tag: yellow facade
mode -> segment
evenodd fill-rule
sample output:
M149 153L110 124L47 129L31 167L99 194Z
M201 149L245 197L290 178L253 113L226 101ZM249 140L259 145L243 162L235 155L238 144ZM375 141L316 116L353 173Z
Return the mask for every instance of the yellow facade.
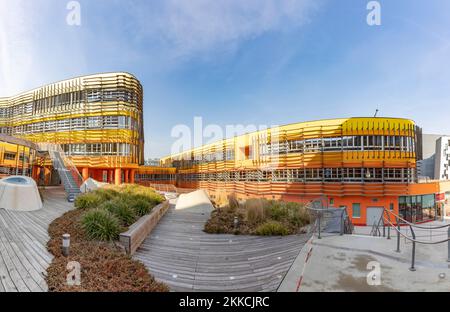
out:
M399 118L341 118L297 123L254 132L210 144L163 158L160 164L177 167L177 186L190 189L200 188L207 190L213 199L222 198L233 192L240 199L251 197L262 197L292 201L305 202L324 195L330 198L330 205L337 207L343 206L347 208L355 224L366 224L366 208L381 207L398 210L409 219L411 209L417 209L406 203L412 196L416 202L424 199L424 208L428 209L426 213L416 215L423 219L432 217L430 199L436 193L433 185L417 184L416 163L421 153L421 129L411 120Z
M130 175L132 169L137 169L144 161L143 104L143 91L140 82L131 74L119 72L101 74L79 77L62 81L45 86L7 98L0 98L0 131L5 134L37 143L47 143L60 145L66 155L70 157L79 171L100 180L118 183L133 179Z
M31 176L32 174L33 166L37 160L36 147L29 143L15 138L10 138L4 135L0 135L0 176L19 175L24 175Z

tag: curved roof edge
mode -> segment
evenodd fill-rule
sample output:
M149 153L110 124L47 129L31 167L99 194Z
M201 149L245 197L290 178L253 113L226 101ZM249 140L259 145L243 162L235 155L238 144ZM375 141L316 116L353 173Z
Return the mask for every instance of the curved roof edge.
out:
M129 72L123 71L118 71L116 72L103 72L85 75L81 75L69 78L56 81L49 83L27 90L8 96L0 96L0 100L8 100L12 98L16 97L29 93L33 92L42 88L45 87L61 83L68 82L72 80L80 79L84 78L97 77L109 75L127 75L133 78L139 82L140 84L140 80L133 74Z

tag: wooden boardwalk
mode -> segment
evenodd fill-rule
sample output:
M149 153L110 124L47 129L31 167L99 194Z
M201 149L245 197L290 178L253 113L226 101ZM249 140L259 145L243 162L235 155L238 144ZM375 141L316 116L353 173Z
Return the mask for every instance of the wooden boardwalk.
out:
M31 292L36 292L47 291L47 285L45 281L46 270L52 260L52 255L47 251L46 244L49 238L47 230L50 223L59 216L73 208L73 204L67 202L65 198L65 193L63 188L58 187L56 188L47 188L44 192L44 208L38 211L28 212L7 211L0 208L0 292Z
M175 210L173 203L170 209L160 222L152 233L144 242L133 257L143 262L157 279L169 285L172 291L276 291L293 262L308 239L308 235L299 235L283 237L270 237L223 235L215 235L204 233L202 228L209 217L209 212L201 212L197 210Z

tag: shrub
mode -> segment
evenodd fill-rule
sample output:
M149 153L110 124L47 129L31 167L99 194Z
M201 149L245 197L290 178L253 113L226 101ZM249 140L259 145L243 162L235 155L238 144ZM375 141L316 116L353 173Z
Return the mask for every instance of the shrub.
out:
M107 202L102 205L102 207L110 212L114 215L121 221L122 225L126 227L134 223L137 219L135 210L131 207L130 207L129 203L122 201L119 199L115 199Z
M97 190L93 192L98 195L102 200L102 201L106 201L111 200L119 196L119 192L116 190L110 187L106 187L106 188L97 189Z
M104 209L95 209L87 212L83 215L81 223L82 223L82 227L86 234L88 238L94 240L109 241L117 239L119 235L121 230L118 218L108 211Z
M227 229L224 227L220 225L208 222L208 223L205 224L204 230L206 233L215 234L223 234L227 233Z
M300 227L310 223L310 218L307 210L304 205L296 203L287 203L287 205L286 206L289 214L288 219L289 217L289 222L296 226Z
M87 209L96 208L101 204L102 200L100 196L94 192L90 193L88 193L81 195L77 197L74 204L77 209Z
M278 222L274 221L267 221L257 227L255 233L258 235L268 236L272 235L279 235L283 236L289 234L289 230L282 224Z
M142 198L148 200L154 206L159 204L163 202L165 199L163 196L157 193L153 192L150 192L146 194L140 194L136 195L136 199Z
M269 218L270 218L277 221L281 221L283 219L288 216L288 211L285 203L276 201L270 201L269 205L266 209Z
M151 211L155 205L150 201L144 198L135 198L130 200L129 204L134 213L139 216L143 216L150 213Z

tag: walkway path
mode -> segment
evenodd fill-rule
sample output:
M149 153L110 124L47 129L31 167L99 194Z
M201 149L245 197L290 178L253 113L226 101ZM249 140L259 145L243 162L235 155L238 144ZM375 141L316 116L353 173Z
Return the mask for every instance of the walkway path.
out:
M38 211L30 212L25 212L7 211L0 208L0 292L7 291L12 292L47 291L47 285L45 281L46 270L52 260L52 255L47 252L46 245L49 238L47 233L48 225L55 219L71 209L74 205L65 201L65 192L61 187L55 188L47 188L44 193L44 208Z
M321 291L335 291L339 292L364 291L376 292L385 291L414 291L418 292L433 291L443 291L448 292L450 288L450 265L447 261L447 243L436 245L417 244L416 249L415 267L416 271L410 271L412 250L412 244L401 236L400 243L400 252L396 252L397 240L396 233L391 232L391 239L358 234L341 236L325 234L320 241L315 237L312 246L313 248L305 268L305 261L310 248L303 248L280 287L278 291L289 292L296 291L299 279L303 272L303 277L300 289L301 292ZM447 237L446 231L436 231L431 237L428 230L417 230L417 238L423 241L440 241ZM374 282L368 283L368 275L374 268L374 263L379 266L378 279ZM367 232L367 229L358 228L357 232ZM405 232L409 229L404 227L401 231ZM423 226L430 226L433 224L426 224ZM443 223L434 223L438 225Z
M176 206L174 201L170 209L153 232L144 242L134 257L143 262L157 279L167 284L174 291L275 291L307 239L307 235L300 235L284 237L268 237L224 235L214 235L203 232L203 226L209 217L212 207L199 193L195 192L181 197Z

